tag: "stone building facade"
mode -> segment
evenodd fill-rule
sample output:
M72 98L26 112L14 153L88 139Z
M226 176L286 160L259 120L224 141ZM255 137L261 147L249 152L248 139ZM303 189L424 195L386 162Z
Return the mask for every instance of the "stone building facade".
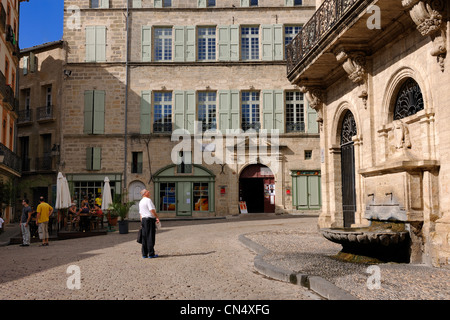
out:
M20 197L30 199L30 205L36 207L39 203L39 197L42 196L53 204L56 200L56 181L60 160L59 156L60 152L61 113L62 87L64 73L63 66L65 59L64 41L60 40L39 45L34 47L22 49L20 58L19 83L19 107L17 123L18 153L22 159L22 177L19 184Z
M18 44L19 24L19 7L21 0L2 0L0 3L0 31L1 35L0 46L0 140L0 215L6 223L14 221L14 196L17 180L21 174L21 168L20 159L16 152L16 125L18 101L17 96L17 76L19 60L19 48Z
M291 212L300 210L321 209L319 137L315 111L309 107L299 89L286 79L285 46L314 12L315 1L240 1L154 0L128 1L121 0L103 1L79 1L65 0L64 39L67 45L67 59L64 68L71 72L63 81L64 92L62 114L61 170L67 177L76 201L87 195L92 198L100 192L107 175L115 195L126 194L132 200L140 199L139 190L149 188L158 211L162 217L189 216L221 216L239 213L239 200L246 201L249 212ZM227 131L235 138L227 140Z
M304 26L303 31L288 50L288 77L291 83L301 87L318 113L320 123L321 149L324 155L322 166L322 191L325 196L319 222L320 228L364 227L378 222L401 224L410 235L410 262L425 263L437 266L448 266L450 262L450 213L448 209L449 163L448 158L450 143L448 131L450 70L447 54L449 46L449 6L447 1L404 0L400 1L335 1L327 0L322 3L313 19ZM317 20L325 21L319 30L313 27Z

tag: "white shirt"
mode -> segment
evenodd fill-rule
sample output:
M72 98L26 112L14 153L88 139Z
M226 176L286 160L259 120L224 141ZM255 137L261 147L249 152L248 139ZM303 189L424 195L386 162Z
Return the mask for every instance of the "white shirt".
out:
M144 197L140 200L139 205L139 211L141 218L155 218L151 212L151 210L155 210L156 212L156 209L153 203L150 198Z

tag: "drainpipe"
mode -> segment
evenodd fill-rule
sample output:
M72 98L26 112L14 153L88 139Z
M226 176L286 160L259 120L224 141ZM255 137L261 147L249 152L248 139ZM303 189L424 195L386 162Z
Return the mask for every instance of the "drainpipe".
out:
M128 142L127 144L128 134L127 130L128 124L128 100L129 82L128 84L129 76L129 4L130 0L127 0L126 3L127 6L126 11L126 64L125 62L126 68L126 73L125 96L125 111L124 144L124 180L123 178L124 183L123 190L127 190L127 164Z

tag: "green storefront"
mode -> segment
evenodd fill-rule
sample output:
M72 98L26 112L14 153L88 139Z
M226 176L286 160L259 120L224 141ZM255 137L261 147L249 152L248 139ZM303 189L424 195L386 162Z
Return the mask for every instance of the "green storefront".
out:
M154 201L158 213L166 213L178 216L184 216L207 215L215 211L215 175L208 170L200 166L193 165L187 173L179 173L178 166L174 165L170 165L158 171L154 176L155 188Z
M293 208L300 210L319 210L321 207L321 178L320 171L316 170L307 171L297 170L291 171L292 181Z

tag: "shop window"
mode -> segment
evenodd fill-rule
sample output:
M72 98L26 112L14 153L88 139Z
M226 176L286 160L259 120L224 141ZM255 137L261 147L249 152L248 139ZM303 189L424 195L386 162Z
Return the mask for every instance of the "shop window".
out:
M209 189L209 183L194 183L193 186L193 193L194 211L209 211L209 195L208 197Z
M175 211L176 209L176 184L174 183L160 183L159 192L159 211Z

